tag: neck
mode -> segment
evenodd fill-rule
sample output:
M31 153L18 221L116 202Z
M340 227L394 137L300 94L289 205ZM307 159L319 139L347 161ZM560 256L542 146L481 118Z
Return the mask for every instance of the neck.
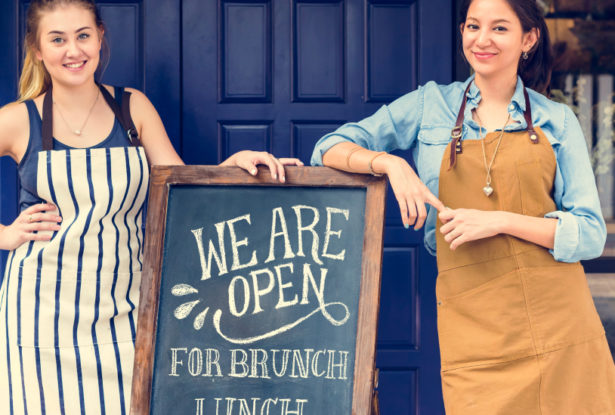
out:
M517 79L517 74L511 75L508 74L499 76L487 77L481 76L477 74L474 81L481 94L481 104L488 103L491 105L507 105L509 104L516 89Z
M98 87L92 78L92 80L81 85L75 86L71 86L63 85L58 82L53 82L53 101L58 104L63 108L71 109L72 108L89 108L98 93Z

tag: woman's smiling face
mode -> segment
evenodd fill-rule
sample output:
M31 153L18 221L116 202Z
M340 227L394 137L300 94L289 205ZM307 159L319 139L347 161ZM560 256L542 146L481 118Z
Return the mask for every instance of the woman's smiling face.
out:
M478 76L486 78L503 75L516 76L519 60L523 52L529 52L537 40L538 34L535 28L525 34L519 19L506 0L473 0L469 7L465 22L461 26L463 49L465 57Z
M69 86L75 86L80 85L92 79L98 66L102 37L102 31L96 27L95 18L91 12L77 5L59 6L51 11L44 13L40 20L38 31L38 49L36 54L38 59L42 60L53 81Z

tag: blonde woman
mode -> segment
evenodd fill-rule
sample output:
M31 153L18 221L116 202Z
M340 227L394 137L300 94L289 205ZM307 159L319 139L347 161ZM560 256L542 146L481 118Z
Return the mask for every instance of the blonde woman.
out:
M11 250L0 292L0 414L58 414L89 413L126 414L129 406L143 243L142 227L144 203L148 186L148 164L183 164L171 144L158 114L146 96L134 89L114 88L97 84L94 77L104 39L104 25L92 0L32 0L27 13L25 46L27 51L20 82L20 99L0 109L0 156L9 155L17 162L21 183L20 214L12 224L0 226L0 249ZM255 175L258 164L266 164L275 178L284 181L284 164L302 164L296 159L278 159L267 153L244 151L232 156L221 165L241 167Z

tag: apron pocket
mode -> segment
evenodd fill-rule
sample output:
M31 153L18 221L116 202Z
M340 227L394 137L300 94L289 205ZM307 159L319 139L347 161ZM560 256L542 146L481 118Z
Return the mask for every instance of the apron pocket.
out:
M583 268L579 263L561 263L553 266L530 268L524 270L528 297L528 306L534 329L537 336L537 346L539 352L547 352L595 338L604 334L604 329L595 307Z
M508 361L533 354L535 350L533 344L526 306L523 284L519 272L515 270L472 289L452 297L438 300L438 327L442 365L443 370L463 366L493 363Z
M136 326L139 287L140 283L140 274L102 272L98 275L92 272L79 272L62 269L61 283L57 285L57 277L55 273L43 273L40 279L24 274L21 279L21 305L15 316L19 320L21 331L18 341L21 347L59 348L125 342L133 342L133 330ZM130 285L130 299L126 299Z

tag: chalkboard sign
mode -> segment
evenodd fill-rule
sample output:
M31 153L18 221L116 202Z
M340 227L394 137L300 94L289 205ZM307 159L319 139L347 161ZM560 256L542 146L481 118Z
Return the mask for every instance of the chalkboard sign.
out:
M173 415L285 415L370 414L374 375L374 359L382 247L385 181L381 178L343 173L326 168L306 167L287 168L287 184L273 181L265 168L255 178L236 168L194 166L154 167L152 171L131 406L131 414Z

